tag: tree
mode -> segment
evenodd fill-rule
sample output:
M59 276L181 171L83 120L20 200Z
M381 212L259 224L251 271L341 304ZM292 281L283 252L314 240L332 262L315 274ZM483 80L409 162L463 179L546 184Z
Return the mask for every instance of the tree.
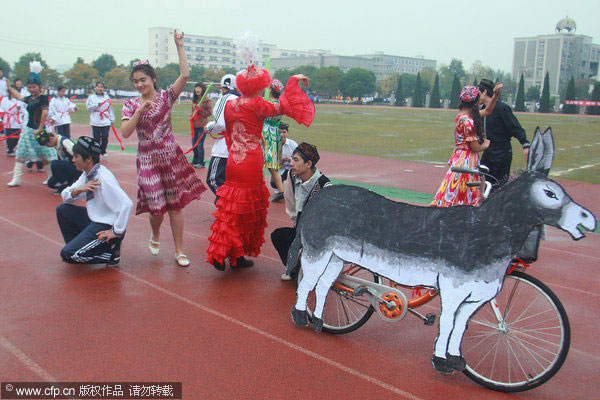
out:
M70 88L82 88L95 85L100 79L98 72L95 68L88 64L84 63L75 63L71 70L65 71L64 76L68 80L66 85Z
M157 87L160 89L167 89L167 87L175 82L179 75L179 65L176 63L171 63L162 68L156 68L157 82ZM220 82L221 77L224 75L224 71L217 69L208 69L206 72L208 82Z
M47 63L43 59L40 53L35 52L31 52L25 54L21 56L14 66L13 71L13 78L21 78L25 82L27 77L30 73L29 64L32 61L39 61L44 69L48 67Z
M4 77L8 77L10 74L11 69L9 63L0 57L0 67L3 71L4 73Z
M525 99L528 101L535 101L537 102L540 97L540 89L535 86L531 86L527 91L525 95Z
M104 78L106 73L117 66L117 64L113 56L105 53L100 56L94 61L93 61L92 65L98 72L101 77Z
M517 95L516 97L514 110L517 111L526 111L525 104L524 82L524 78L523 74L521 74L517 91Z
M466 75L463 65L462 60L456 59L453 58L450 63L449 68L448 66L449 71L452 76L458 76L459 79L465 77Z
M390 74L392 75L387 75L383 78L377 83L377 89L380 96L384 98L389 97L396 87L399 75L397 74Z
M289 78L293 75L293 71L289 69L279 69L274 73L273 77L274 79L278 79L280 81L285 85L286 85Z
M440 99L439 77L436 73L434 86L432 92L431 91L430 103L429 107L432 108L441 108Z
M77 57L75 64L84 64L85 62L83 58L81 57Z
M61 74L55 70L50 68L46 68L41 71L40 76L42 83L45 87L55 89L64 84L64 80Z
M129 73L125 68L121 67L114 67L109 71L105 73L104 80L108 87L116 89L120 89L131 90L132 84L129 78Z
M315 73L311 80L311 92L316 94L331 97L336 97L339 93L339 83L343 76L343 74L339 68L334 66L329 67L319 68Z
M600 82L595 82L589 100L593 101L600 102ZM587 106L586 109L586 114L591 115L600 115L600 106Z
M549 82L549 72L547 72L545 76L541 95L539 102L540 105L539 110L540 113L549 113L550 111L550 105Z
M402 80L403 82L402 76L398 76L395 97L395 105L398 106L403 106L404 102L403 87Z
M411 98L414 96L416 83L416 75L411 74L407 73L403 73L401 76L403 88L403 95L405 99L407 98Z
M453 109L457 109L459 104L459 98L461 89L460 85L460 81L458 75L454 75L450 97L450 103L449 107Z
M578 113L578 107L574 105L567 105L566 102L568 100L574 100L576 99L575 92L575 81L573 76L572 76L568 84L564 98L565 99L565 103L563 107L563 113L568 114L574 114Z
M344 96L355 97L363 97L368 94L372 94L376 88L376 79L375 74L371 71L360 68L352 68L341 77L340 84L340 89Z
M418 72L416 78L415 93L414 93L412 106L415 107L423 107L423 97L421 79L420 72Z
M190 67L190 80L192 81L201 82L205 80L205 75L206 71L205 67L197 65L194 65Z

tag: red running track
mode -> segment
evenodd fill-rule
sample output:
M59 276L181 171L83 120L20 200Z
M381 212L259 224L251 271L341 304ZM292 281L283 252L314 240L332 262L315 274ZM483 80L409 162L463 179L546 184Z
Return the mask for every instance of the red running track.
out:
M132 217L122 251L123 260L119 268L68 265L60 260L58 253L63 244L53 211L60 200L41 184L46 174L25 173L23 187L7 189L14 160L5 157L3 145L0 154L0 305L0 381L182 381L185 399L395 398L422 399L454 398L493 399L510 396L481 388L462 374L443 376L434 371L430 362L437 327L427 327L411 315L391 325L375 317L353 334L335 336L295 327L289 313L295 299L292 283L279 281L282 266L268 238L272 229L289 224L283 204L274 204L269 208L267 242L253 269L220 272L204 262L214 197L209 192L186 208L185 249L192 262L188 269L175 266L174 249L167 222L163 228L161 253L155 258L147 251L149 228L146 216ZM548 240L542 243L540 259L529 272L549 285L564 303L571 322L572 340L569 356L557 375L539 388L517 395L522 398L541 399L594 398L599 385L600 351L597 338L599 289L600 235L592 234L576 243L563 231L548 229ZM435 190L445 171L432 165L324 152L320 166L329 177L430 192ZM135 200L136 190L135 156L112 151L104 164L115 173L125 191ZM600 186L566 183L573 197L599 215L595 200L600 194ZM188 136L180 137L183 149L189 148ZM90 128L73 127L74 137ZM205 170L198 171L204 182Z

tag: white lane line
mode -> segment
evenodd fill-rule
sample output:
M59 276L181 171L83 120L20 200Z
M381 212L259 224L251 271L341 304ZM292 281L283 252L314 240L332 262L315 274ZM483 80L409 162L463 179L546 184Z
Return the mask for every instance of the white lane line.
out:
M564 170L553 172L549 175L558 176L569 173L575 171L583 169L592 168L597 166L600 165L600 163L596 163L594 164L584 165L580 167L572 168Z
M48 372L40 366L23 352L2 335L0 335L0 345L10 353L12 354L28 368L42 379L48 382L56 382L56 379Z
M373 377L300 346L248 324L209 308L171 291L130 273L115 268L114 270L160 292L190 305L201 310L244 328L306 355L351 375L355 376L375 385L411 400L422 400L421 398L411 393L377 379ZM55 381L53 377L40 367L22 352L11 344L6 340L7 346L2 340L1 345L6 348L27 366L39 375L50 381ZM14 226L22 229L52 243L62 247L62 244L48 237L0 216L0 219ZM16 350L16 354L10 350L12 349ZM0 339L4 339L1 335ZM47 374L43 376L39 374Z

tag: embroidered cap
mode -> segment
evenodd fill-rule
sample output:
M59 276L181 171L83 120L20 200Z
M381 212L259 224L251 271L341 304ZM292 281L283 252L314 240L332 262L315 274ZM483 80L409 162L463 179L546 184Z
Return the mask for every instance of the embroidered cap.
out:
M296 150L300 152L308 159L313 162L313 167L319 161L320 157L316 146L309 144L305 142L302 142L301 144L297 146Z
M284 90L284 86L281 81L280 81L277 79L273 79L273 80L270 85L270 89L274 91L275 93L280 95L283 91Z
M289 131L289 125L287 123L281 122L279 125L279 129L281 130L282 129L286 129L284 130Z
M464 103L472 103L476 102L479 98L479 88L476 86L465 86L462 90L459 97L460 101Z
M139 60L141 61L136 61L132 63L132 67L140 66L145 65L152 67L149 61L150 60Z
M100 155L102 151L100 144L92 138L87 136L80 136L75 146L77 146L84 150L93 155Z
M39 144L43 146L44 145L48 142L52 134L47 131L44 129L42 129L42 130L35 134L35 138Z

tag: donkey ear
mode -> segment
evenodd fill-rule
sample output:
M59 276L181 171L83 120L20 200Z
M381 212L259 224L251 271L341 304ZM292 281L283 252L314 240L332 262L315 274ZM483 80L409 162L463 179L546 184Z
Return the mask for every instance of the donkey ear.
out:
M554 152L554 142L551 127L548 127L543 134L537 126L530 149L528 160L528 171L538 171L543 172L547 175L548 174L553 162Z

